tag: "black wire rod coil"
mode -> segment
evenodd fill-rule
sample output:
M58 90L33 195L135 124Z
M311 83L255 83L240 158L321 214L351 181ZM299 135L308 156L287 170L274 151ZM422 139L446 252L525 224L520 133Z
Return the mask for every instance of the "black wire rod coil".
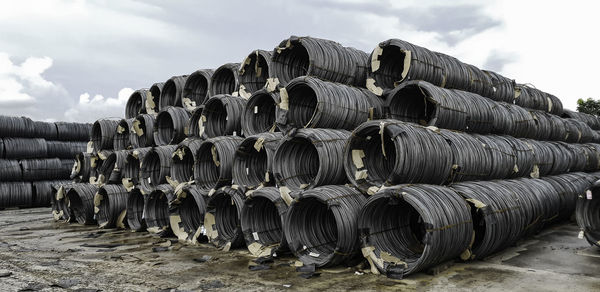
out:
M170 170L170 179L178 183L188 182L194 180L194 164L196 160L197 151L204 140L200 138L196 137L190 137L181 142L174 151L172 155L172 164Z
M206 212L204 218L203 224L206 230L206 235L210 243L223 250L228 251L232 248L236 248L243 247L245 243L243 234L241 229L240 220L241 211L244 204L245 194L241 189L237 189L227 186L218 189L212 194L210 194L206 202Z
M156 119L154 126L154 143L159 146L171 144L176 144L182 141L186 136L186 129L190 115L184 108L169 106L161 110Z
M172 231L170 227L169 214L169 206L168 202L172 200L173 196L173 188L167 184L156 186L156 189L146 194L147 197L145 201L143 214L146 225L146 230L150 233L157 235L160 237L167 237L172 235Z
M473 237L473 225L469 206L463 198L450 188L431 185L400 185L384 189L369 198L360 211L358 218L358 229L360 234L363 254L368 260L372 267L388 277L399 279L406 275L414 273L457 257L467 251Z
M84 141L86 142L90 140L92 133L92 129L93 125L88 123L75 123L59 122L55 122L57 128L58 136L57 140L64 141Z
M134 188L128 192L128 195L126 205L126 216L127 224L130 229L134 231L146 231L146 224L144 218L144 209L146 197L139 188Z
M256 257L267 257L281 255L289 251L283 228L285 217L288 210L288 206L281 196L279 190L275 187L265 187L257 190L247 192L247 197L241 212L240 218L242 231L247 246L250 253Z
M104 160L97 170L98 175L97 177L97 181L100 186L106 184L121 184L122 180L122 172L126 162L127 157L131 152L131 150L121 150L119 151L115 151L109 154Z
M96 153L102 150L112 150L114 145L114 137L117 131L117 127L120 121L120 120L105 119L101 119L96 121L93 125L92 130L92 136L93 148Z
M0 137L34 137L36 131L34 122L30 118L26 117L22 117L6 116L0 115Z
M359 190L352 187L340 185L328 185L298 192L285 217L284 228L287 242L292 253L296 256L306 265L313 265L317 267L327 267L345 264L351 266L360 261L360 247L358 223L358 218L362 205L366 202L366 198Z
M87 144L89 144L85 142L73 141L46 141L47 147L47 157L67 158L71 158L75 157L77 153L79 153L87 151Z
M9 159L19 159L26 158L30 159L39 158L44 158L49 157L48 154L47 141L41 138L3 138L4 142L4 158Z
M256 91L249 97L241 117L241 125L242 131L246 136L250 136L265 132L278 132L279 130L276 123L276 110L277 106L280 102L280 96L278 92L269 92L264 89Z
M155 116L150 114L140 114L132 121L132 125L129 131L130 135L129 139L133 148L139 148L150 147L155 146L154 139L154 130Z
M33 202L33 191L31 182L0 182L0 208L2 209L12 207L31 207Z
M344 145L350 136L350 132L345 130L323 129L297 129L299 130L293 131L283 138L274 155L272 167L274 176L279 187L285 187L290 190L297 190L310 188L323 185L338 184L343 184L348 181L344 175L343 154Z
M117 124L116 131L113 141L113 150L122 150L131 149L132 147L131 141L130 136L131 138L131 133L130 133L134 120L133 118L123 119Z
M360 87L364 87L367 72L368 62L368 54L364 52L351 47L345 47L338 43L330 40L307 37L302 37L293 36L282 41L273 51L269 73L271 78L276 79L275 83L285 86L294 78L302 76L314 76L326 80Z
M144 157L140 165L140 173L139 182L143 190L147 192L154 190L161 185L168 183L166 178L170 175L170 170L172 163L171 157L178 145L166 145L162 146L153 147Z
M239 87L239 95L245 98L249 98L253 93L265 87L267 80L269 77L269 68L271 65L272 52L263 50L255 50L249 54L242 63L238 73L240 86Z
M199 121L199 135L209 137L209 138L214 137L230 135L238 136L242 136L241 120L243 112L245 108L247 100L243 98L224 94L212 96L205 104Z
M529 85L521 84L516 84L515 88L515 92L514 103L525 108L529 108L544 111L551 113L555 115L561 115L563 112L563 106L561 101L555 96L551 94L544 92Z
M123 229L127 227L126 215L127 209L128 191L121 185L106 185L99 188L94 197L94 206L95 218L100 228L121 228Z
M178 239L192 244L196 244L200 242L206 242L205 230L203 225L204 217L206 210L206 204L207 192L201 191L192 184L184 184L176 188L173 200L169 202L170 225L173 232Z
M43 138L47 140L57 140L58 138L58 130L56 124L53 122L34 121L34 133L33 137Z
M26 181L52 180L61 179L68 179L73 165L73 160L70 165L62 165L61 159L55 158L44 158L42 159L23 159L19 161L22 169L23 180Z
M579 193L576 206L575 217L578 225L581 231L579 237L583 236L587 240L590 245L594 245L600 248L600 189L599 187L600 183L597 181L586 190Z
M365 121L382 118L383 114L383 103L381 99L366 89L348 86L343 84L324 81L314 77L303 76L292 80L280 91L281 101L278 106L276 115L278 124L281 129L300 128L327 128L352 130Z
M138 89L131 94L126 104L125 111L125 115L126 119L130 119L134 118L140 114L146 114L146 101L151 95L150 89Z
M585 113L573 111L565 109L562 113L558 113L558 115L560 115L565 118L570 118L582 121L583 122L590 126L593 130L600 130L600 118L597 116Z
M144 159L147 154L152 150L152 147L147 147L145 148L138 148L133 150L127 155L121 174L122 184L129 190L140 184L141 163Z
M96 221L94 218L94 206L93 202L95 193L98 191L98 187L91 184L85 183L77 183L69 186L69 190L65 193L69 203L68 205L72 212L72 214L77 222L80 224L89 225L95 225Z
M238 93L240 83L239 82L239 76L238 72L240 68L240 63L226 63L221 66L215 70L211 77L209 91L209 95L212 96L222 94L233 95L237 95Z
M52 184L52 190L53 194L52 201L53 216L55 221L65 220L63 222L75 222L75 218L71 209L70 210L68 199L66 195L74 183L64 183L61 182Z
M197 187L204 190L216 189L223 186L231 184L233 162L235 153L243 138L235 136L221 136L223 137L210 138L201 143L196 155L196 161L194 165L194 177Z
M283 136L281 133L267 133L269 132L255 135L245 138L237 148L233 162L232 175L233 183L250 189L254 189L260 186L275 186L275 181L272 168L275 152Z
M0 181L4 182L13 181L23 181L23 171L20 164L18 160L14 160L0 159Z
M164 86L164 82L157 82L159 83L155 83L149 88L150 93L151 94L146 97L145 109L146 107L146 113L156 115L160 110L159 111L161 93Z
M169 106L183 107L182 96L184 90L184 86L188 77L186 74L181 76L174 76L169 79L165 82L161 92L159 104L159 110L162 110Z
M201 69L191 73L185 82L182 97L182 103L184 108L191 112L194 108L203 104L209 97L210 80L215 70L209 69Z

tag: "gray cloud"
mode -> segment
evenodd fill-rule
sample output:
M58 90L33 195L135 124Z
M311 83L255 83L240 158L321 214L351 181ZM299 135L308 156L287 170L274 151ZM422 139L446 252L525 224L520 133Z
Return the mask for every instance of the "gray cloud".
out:
M505 66L511 63L518 61L516 53L511 53L495 50L493 50L487 58L482 67L484 69L498 72L502 72Z

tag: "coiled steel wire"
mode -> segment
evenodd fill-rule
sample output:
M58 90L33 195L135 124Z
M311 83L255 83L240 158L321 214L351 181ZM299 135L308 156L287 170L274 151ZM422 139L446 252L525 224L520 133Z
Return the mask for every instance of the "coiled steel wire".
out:
M452 169L448 182L486 179L503 178L505 177L492 177L492 157L483 144L471 135L459 132L453 132L446 130L440 130L441 135L448 143L452 152Z
M215 70L209 69L200 69L190 74L185 83L182 96L182 103L184 108L191 112L195 108L203 104L209 97L210 80Z
M589 126L585 123L581 121L574 119L565 118L565 124L567 132L567 137L564 142L573 143L584 143L591 142L594 138L594 133Z
M122 119L118 124L116 128L116 132L114 136L113 143L113 150L124 150L132 148L130 137L131 135L130 131L133 125L134 119Z
M557 115L561 115L563 112L563 106L561 101L555 96L551 94L546 93L531 86L523 84L517 84L515 87L515 92L514 103L520 106L527 108L535 109L545 111Z
M37 207L47 207L52 205L53 197L54 193L52 189L52 185L57 184L67 184L72 182L68 180L52 180L50 181L40 181L32 182L32 191L33 197L32 202L32 206Z
M303 76L293 79L280 91L281 101L277 108L277 123L281 129L300 128L328 128L352 130L363 122L374 119L380 119L383 115L383 103L380 98L365 89L325 81L312 77Z
M75 162L72 169L70 177L72 179L76 182L88 182L92 171L92 159L95 159L91 153L84 152L80 152L75 155Z
M355 264L360 258L360 247L358 223L358 218L362 205L367 201L359 190L352 187L339 185L328 185L302 191L295 195L297 198L290 206L285 217L284 226L286 239L292 253L298 257L305 265L313 265L317 267L329 267L345 263L349 265Z
M22 169L20 164L18 160L14 160L0 159L0 182L17 181L22 181L23 179Z
M154 130L155 116L150 114L141 114L136 117L133 121L130 130L130 135L129 139L133 148L139 148L150 147L155 146L154 139Z
M371 265L373 271L378 271L392 278L399 278L419 271L459 256L467 251L473 238L473 225L469 206L461 196L451 189L443 186L425 185L401 185L383 189L369 198L363 206L358 217L358 230L360 234L363 254Z
M575 216L578 225L581 231L579 237L583 236L587 240L590 245L594 245L600 247L600 197L599 184L597 181L591 185L584 191L579 192L576 205Z
M88 142L92 136L92 131L93 125L88 123L74 123L60 122L56 122L57 132L58 132L58 136L57 140L62 141L81 141Z
M159 110L163 111L162 110L170 106L183 107L182 98L185 83L188 77L189 76L185 75L180 76L174 76L169 79L165 82L161 92L159 104Z
M139 188L134 188L129 191L126 204L126 214L127 224L131 230L136 231L142 231L146 230L146 224L144 218L144 209L146 197Z
M70 187L74 183L55 183L51 185L53 194L52 199L52 213L55 221L63 220L66 222L74 222L75 218L72 214L72 210L68 207L69 205L68 199L65 194L69 191Z
M75 157L79 153L87 151L87 143L85 142L71 141L73 142L67 141L46 141L47 149L47 157L65 158L69 158L71 159Z
M560 206L559 215L556 219L563 220L569 220L576 208L577 201L579 196L583 196L584 194L596 180L595 176L587 173L580 173L575 172L553 176L542 177L541 179L549 183L558 191L560 202Z
M272 52L263 50L255 50L248 55L242 63L238 73L240 86L239 87L239 95L247 99L255 92L265 87L267 80L269 77L269 68L271 64Z
M509 144L512 148L515 159L515 165L512 174L507 177L510 178L514 178L518 177L529 176L536 177L536 173L539 177L539 166L535 166L535 156L534 149L526 142L527 140L516 139L512 137L508 136L498 136L498 138L503 140Z
M102 150L112 150L114 143L114 137L116 133L117 127L120 121L117 120L101 119L96 121L93 125L92 130L92 136L93 148L96 153Z
M179 144L172 154L172 162L170 170L170 179L178 184L180 183L189 182L194 180L194 165L196 158L197 151L204 140L197 137L190 137L192 138L187 138Z
M517 156L512 145L505 139L498 137L474 134L473 137L478 140L487 151L491 162L489 177L492 178L506 178L510 177L514 174L519 172L517 161Z
M170 170L172 162L171 157L178 145L167 145L163 146L153 147L144 157L140 164L140 173L139 182L143 190L148 193L153 190L154 190L160 185L168 183L166 177L170 174Z
M364 123L355 129L345 146L343 162L347 178L362 191L374 194L380 187L395 185L402 183L423 183L442 184L449 178L452 171L453 150L443 136L436 133L437 129L421 127L394 120L377 120Z
M72 169L75 163L75 159L71 158L62 158L60 159L61 163L61 166L59 174L60 174L58 179L67 179L71 176Z
M236 150L244 139L236 136L223 136L208 139L202 142L196 153L196 160L194 166L194 177L196 184L200 190L205 190L216 189L222 186L231 185L232 175L232 169L234 156Z
M565 118L570 118L578 120L583 122L587 124L591 129L596 130L600 130L600 118L594 115L589 114L580 112L577 112L565 109L561 113L557 113L557 115L560 115Z
M215 70L211 77L210 81L209 94L211 96L223 94L230 95L237 95L238 93L240 83L239 82L239 78L238 71L240 67L240 63L226 63L221 66Z
M600 144L596 144L590 143L589 144L585 144L581 145L582 148L585 153L586 159L586 164L583 170L587 172L591 172L600 169Z
M127 156L122 171L121 170L122 183L125 188L129 190L140 184L141 164L145 157L152 149L150 146L145 148L138 148L131 151Z
M79 224L91 225L95 225L96 221L94 218L94 207L93 203L95 194L99 188L91 184L85 183L71 184L68 191L65 195L68 200L68 205L72 213L72 215Z
M151 93L149 89L138 89L131 94L126 104L125 109L125 115L126 119L132 119L141 114L146 114L146 101L149 96L151 96Z
M4 154L4 142L3 138L0 138L0 159L3 159L5 155Z
M156 145L161 146L171 144L176 144L182 141L186 136L186 129L190 115L184 108L170 106L161 110L161 111L156 118L154 133L154 141Z
M201 191L192 184L181 184L181 187L178 186L175 191L175 195L173 200L169 202L169 218L172 231L179 240L193 244L200 242L206 242L205 230L203 225L204 217L206 210L206 198L207 192Z
M97 170L98 175L97 177L97 181L100 186L106 184L120 184L122 181L122 171L125 165L127 157L131 152L131 150L122 150L118 151L115 151L109 154L104 160L102 164Z
M201 122L203 107L204 109L204 105L201 105L197 107L191 112L191 116L189 120L187 125L188 131L187 136L190 137L202 137L201 134L200 129L201 131L201 124L203 128L203 121Z
M241 128L244 135L250 136L265 132L278 132L279 130L276 123L276 110L277 106L280 102L280 96L278 92L269 92L264 89L256 91L249 97L241 117Z
M199 136L215 137L229 135L242 136L241 123L242 113L246 105L247 100L241 97L236 97L229 95L222 94L213 96L205 102L199 122Z
M94 197L94 208L95 218L100 228L121 228L123 229L127 227L127 221L125 220L127 209L128 191L121 185L106 185L99 188Z
M27 138L30 137L34 137L35 133L35 127L34 122L30 119L26 117L22 117L6 116L0 115L0 137L23 137Z
M272 56L270 70L270 82L276 85L286 86L288 82L297 77L304 76L314 76L324 80L362 87L364 87L367 72L368 62L368 55L364 52L351 47L344 47L339 43L329 40L310 37L302 37L293 36L282 41L274 50Z
M169 207L168 203L173 197L173 188L167 184L157 186L152 192L147 194L144 206L143 217L147 227L146 230L161 237L167 237L173 234L170 227L169 216Z
M31 207L33 201L32 182L0 182L0 208L2 209L10 207Z
M26 181L51 180L64 179L68 179L73 163L68 168L68 173L65 173L63 166L60 159L56 158L46 158L42 159L23 159L19 161L22 169L23 180Z
M235 189L228 186L220 188L207 198L206 205L206 212L204 218L203 225L206 230L206 235L210 243L223 250L228 251L232 248L242 247L245 243L240 224L240 217L242 208L244 204L245 196L243 191L239 189Z
M44 158L48 157L48 153L46 140L39 138L4 138L4 158L9 159L17 159L26 158L30 159L39 158Z
M34 133L33 137L42 138L46 139L47 140L57 140L58 138L58 132L56 124L53 122L34 121Z
M241 229L248 248L251 254L257 257L267 257L281 255L289 250L283 228L286 214L288 210L288 206L281 196L279 190L275 187L266 187L247 192L247 196L240 215Z
M350 132L344 130L322 129L298 129L285 136L277 148L274 155L272 167L274 176L279 187L284 187L290 190L296 190L316 187L317 186L333 184L343 184L348 181L344 176L343 151L346 141L350 136Z
M250 189L254 189L260 186L275 186L275 180L273 174L273 161L276 149L284 136L280 133L262 133L244 139L238 147L233 161L232 174L233 183Z
M160 110L159 111L161 93L163 88L164 84L163 82L157 82L159 83L155 83L150 87L149 92L150 90L150 95L146 97L146 101L145 105L146 111L148 114L157 115Z

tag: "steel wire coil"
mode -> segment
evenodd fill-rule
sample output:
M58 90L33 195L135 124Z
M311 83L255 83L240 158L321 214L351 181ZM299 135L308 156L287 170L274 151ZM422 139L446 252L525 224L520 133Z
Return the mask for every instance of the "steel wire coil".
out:
M52 189L52 184L67 184L72 182L68 180L52 180L50 181L40 181L32 182L32 192L33 196L32 201L32 207L47 207L52 205L53 198L52 197L54 193Z
M275 152L272 165L273 173L278 186L293 190L305 189L323 185L338 184L343 184L348 181L344 175L343 154L344 145L350 136L350 132L345 130L323 129L299 129L290 133L284 137Z
M150 93L151 94L146 97L145 109L146 107L146 113L154 115L158 114L160 110L159 111L161 93L163 88L164 84L163 82L157 82L159 83L155 83L149 88Z
M600 232L599 228L600 224L600 194L598 186L599 184L596 180L594 183L589 185L585 190L578 190L578 197L576 203L575 218L580 230L579 237L583 236L590 245L594 245L600 248Z
M324 80L362 87L364 87L367 72L368 62L368 54L364 52L351 47L345 47L338 43L330 40L307 37L302 37L293 36L282 41L273 51L269 73L271 81L274 85L286 86L288 82L297 77L304 76L314 76Z
M68 173L65 173L63 166L60 159L56 158L46 158L42 159L23 159L19 161L22 169L23 179L25 181L51 180L64 179L68 179L73 163L68 168Z
M288 210L288 206L281 196L279 190L275 187L266 187L251 191L248 191L246 199L240 215L241 229L247 246L251 254L257 257L267 257L280 255L289 251L283 228L286 214Z
M493 177L492 174L498 174L492 170L492 158L489 152L483 143L479 142L474 136L459 132L453 132L446 130L440 130L441 135L449 144L452 151L452 170L447 182L453 182L484 179L505 178L503 177Z
M240 83L239 82L239 77L238 73L241 63L226 63L221 66L215 70L211 77L210 81L209 94L211 97L217 95L223 94L230 95L237 95L238 93Z
M197 151L204 140L197 137L190 137L192 138L187 138L179 144L172 154L172 162L170 170L170 180L174 181L176 184L187 182L194 181L194 165L196 158Z
M241 114L241 128L244 135L250 136L265 132L278 132L279 130L276 123L276 110L277 106L280 102L280 96L278 92L269 92L264 89L256 91L249 97L244 110Z
M92 136L93 148L95 152L99 152L103 150L112 150L114 143L114 139L119 121L117 120L102 119L97 121L93 124L92 131Z
M144 209L146 197L139 188L134 188L129 191L126 204L126 214L127 224L130 229L134 231L142 231L146 230L146 224L144 218Z
M212 189L216 189L222 186L231 185L232 175L232 169L235 152L238 147L244 139L236 136L221 136L223 137L210 138L202 142L196 153L196 160L194 166L194 179L198 188L203 191Z
M220 188L208 197L206 203L206 212L204 218L203 225L206 230L206 235L210 243L223 250L228 251L232 248L238 248L244 246L245 243L240 224L240 217L242 208L244 204L245 196L242 190L226 186Z
M182 141L186 136L186 129L190 115L184 108L170 106L161 110L156 119L154 125L154 141L156 145L161 146L171 144L176 144Z
M146 101L149 96L151 96L151 93L149 89L138 89L131 94L126 104L125 109L125 115L126 119L132 119L141 114L146 114Z
M175 191L175 195L173 200L169 202L169 218L172 231L179 240L193 244L207 241L203 224L204 219L204 215L206 211L206 198L207 192L201 191L192 184L182 184L182 188L178 186Z
M163 146L153 147L144 157L140 164L140 171L139 182L143 190L148 193L163 184L168 183L166 178L170 174L170 170L172 163L171 157L178 145L167 145Z
M242 114L246 105L247 100L241 97L236 97L223 94L215 95L206 101L199 122L199 136L208 138L228 135L241 136L242 134L241 122Z
M47 140L57 140L58 138L58 130L56 124L53 122L34 121L34 132L33 137L46 139Z
M233 183L250 189L254 189L260 186L275 186L275 180L273 174L273 161L277 147L284 136L280 133L261 133L244 139L238 147L235 153L232 170L232 175Z
M327 128L352 130L363 122L374 119L380 119L383 115L383 103L380 98L365 89L325 81L312 77L303 76L292 80L280 91L281 101L277 108L276 114L278 126L282 129L288 130L292 128Z
M400 185L384 189L369 198L363 206L358 217L358 229L360 234L363 254L371 265L372 270L381 272L389 277L398 279L459 256L467 251L473 238L473 224L469 206L463 198L453 190L447 187L430 185Z
M34 122L30 119L26 117L22 117L6 116L0 115L0 137L26 137L24 138L34 137L36 131L35 128Z
M555 96L551 94L546 93L533 87L529 85L521 84L517 84L515 87L515 92L514 103L520 106L527 108L535 109L545 111L557 115L561 115L563 112L563 106L561 101Z
M116 128L116 132L114 136L113 143L113 150L124 150L132 148L131 139L130 140L131 135L130 131L133 125L134 119L130 118L131 119L122 119L118 124Z
M85 183L79 183L70 185L68 190L65 195L68 200L68 205L72 214L71 214L79 224L90 225L95 225L96 221L94 218L94 194L98 191L98 187L91 184Z
M534 149L530 145L525 142L528 140L523 140L508 136L499 136L499 138L507 142L512 148L515 158L515 165L514 170L511 175L508 176L508 178L514 178L518 177L529 176L536 177L536 173L539 177L538 167L535 166L535 156Z
M159 103L159 110L162 110L170 106L183 107L182 96L184 90L184 86L188 77L186 74L181 76L174 76L169 79L165 82L161 92Z
M139 148L135 149L128 154L125 160L125 163L121 172L122 179L122 183L125 188L129 190L140 184L141 180L140 179L141 168L141 164L145 157L152 149L150 146L145 148Z
M118 150L120 151L115 151L109 154L104 160L102 164L97 170L98 175L97 177L97 181L100 186L107 184L120 184L122 181L122 170L124 169L127 157L131 152L131 150Z
M553 176L542 177L541 179L549 183L558 191L560 202L560 207L558 220L569 220L576 208L578 197L583 195L597 179L594 176L586 173L570 173Z
M2 138L0 138L0 159L3 159L5 155L4 152L5 151L4 148L4 139Z
M71 217L71 211L68 207L68 199L66 198L66 194L73 183L64 183L59 181L51 184L52 194L51 200L52 208L52 214L55 221L60 221L71 222L75 220L73 215Z
M88 142L92 136L92 131L93 125L88 123L74 123L60 122L56 122L57 132L58 132L58 136L57 140L62 141L81 141Z
M583 122L587 124L591 129L596 130L600 130L600 118L594 115L589 114L585 113L572 111L570 110L564 109L561 113L557 113L557 115L560 115L564 118L570 118L578 120Z
M505 139L501 137L474 134L473 137L478 140L487 151L489 155L490 163L491 163L489 177L492 178L508 178L519 172L517 161L517 155L515 154L513 146Z
M17 181L23 181L23 175L21 166L18 160L14 160L0 159L0 182Z
M128 191L121 185L106 185L101 187L100 187L94 197L94 216L100 228L119 228L123 229L127 228L127 221L125 220L127 209Z
M328 267L342 264L353 265L360 260L360 247L358 223L358 218L362 205L367 201L359 190L352 187L337 185L329 185L301 191L296 195L297 199L291 204L285 217L284 226L286 239L290 250L295 255L306 265L313 265L317 267Z
M49 157L48 152L46 140L39 138L4 138L4 158L9 159L18 159L27 158L25 159L44 158Z
M241 64L238 72L239 80L239 95L245 98L249 98L253 93L265 87L267 80L269 77L269 67L271 66L272 52L263 50L255 50L249 54Z
M184 85L182 97L182 103L184 108L191 112L195 108L203 104L209 97L210 80L215 70L209 69L200 69L190 74L186 81Z
M33 202L33 197L32 182L0 182L0 209L12 207L31 207Z
M76 182L88 182L90 178L92 170L92 160L93 154L85 152L80 152L75 155L75 162L72 169L70 177L72 179Z
M203 120L201 124L202 113L204 106L205 105L201 105L197 107L191 112L191 116L188 122L188 131L187 136L190 137L202 137L200 132L202 124L202 128L203 126Z
M66 158L72 159L79 153L87 151L87 142L69 141L46 141L47 149L47 157Z
M167 237L172 235L172 231L170 227L169 216L169 207L168 203L173 197L173 189L169 184L164 184L158 186L152 191L145 196L147 196L145 201L143 213L143 217L147 227L146 230L150 233L163 237Z
M154 130L155 116L150 114L140 114L133 120L132 125L129 131L130 135L129 139L133 148L139 148L150 147L155 146L154 139Z

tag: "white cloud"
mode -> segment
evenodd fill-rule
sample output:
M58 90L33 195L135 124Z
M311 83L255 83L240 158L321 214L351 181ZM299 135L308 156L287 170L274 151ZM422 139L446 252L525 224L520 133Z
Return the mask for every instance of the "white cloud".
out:
M67 110L64 115L66 120L71 121L83 121L92 122L101 118L112 117L110 118L119 117L123 117L126 103L129 97L134 91L132 88L123 88L117 93L117 98L109 97L104 97L103 95L97 94L92 97L88 92L84 93L79 96L79 102L75 105Z

